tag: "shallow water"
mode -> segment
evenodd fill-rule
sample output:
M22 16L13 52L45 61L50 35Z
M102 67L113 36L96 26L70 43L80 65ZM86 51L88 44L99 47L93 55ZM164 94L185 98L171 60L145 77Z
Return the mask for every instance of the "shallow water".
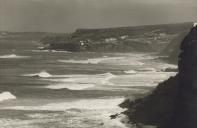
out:
M0 126L6 128L94 128L126 128L125 122L120 121L126 117L121 116L117 119L111 120L109 116L123 111L125 111L117 106L126 98L135 98L136 95L145 94L151 90L160 82L175 74L172 72L162 72L162 69L175 66L167 64L151 60L156 56L139 53L92 53L94 52L75 53L63 51L45 50L44 51L36 50L37 46L36 42L21 43L17 42L21 45L11 43L6 45L1 42L1 46L6 46L1 48L0 57Z

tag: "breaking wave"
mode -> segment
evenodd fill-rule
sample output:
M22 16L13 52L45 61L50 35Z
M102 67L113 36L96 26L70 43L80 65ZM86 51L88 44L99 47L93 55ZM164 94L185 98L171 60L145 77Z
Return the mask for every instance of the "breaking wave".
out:
M33 77L37 77L46 78L51 77L53 76L49 73L45 71L41 71L43 72L32 74L27 74L22 76L26 76Z
M64 83L60 84L54 84L46 86L46 88L51 89L62 89L66 88L72 90L82 90L90 88L96 86L93 84L79 84L75 83L77 84L73 83Z
M26 51L37 52L46 52L59 53L72 53L68 51L63 51L51 50L28 50Z
M115 98L107 99L103 98L97 99L85 99L74 101L62 102L56 103L52 103L44 105L36 106L17 106L5 107L1 109L7 109L24 110L41 110L58 111L65 111L71 109L79 109L84 110L82 109L89 110L94 110L111 109L116 109L120 107L118 105L124 101L126 99L122 97L118 97L120 98Z
M136 71L145 72L156 72L158 71L154 68L141 68L143 69L139 69Z
M91 88L97 86L97 88L100 84L101 86L106 85L114 85L110 80L115 77L117 76L110 73L104 73L104 74L86 75L78 75L80 74L72 75L55 75L51 78L43 79L45 80L53 82L53 83L47 86L45 86L45 88L54 89L61 89L66 88L72 90L83 90ZM55 85L54 83L55 81Z
M125 111L125 109L119 108L121 107L117 106L125 100L123 97L116 97L112 98L108 98L88 99L76 100L72 101L51 103L43 105L37 105L33 106L29 105L25 106L13 106L1 108L2 109L20 110L37 111L64 111L64 114L58 113L49 113L45 114L41 113L35 113L25 114L32 119L30 120L35 122L34 123L38 122L47 123L50 121L54 121L54 124L57 124L57 126L67 126L72 127L83 128L88 126L92 127L113 128L127 128L125 124L122 122L126 117L123 115L119 116L115 119L111 120L110 116ZM71 118L62 118L66 116ZM60 124L63 122L63 125ZM30 126L29 124L26 126ZM23 124L19 125L22 126Z
M135 74L137 72L134 70L129 70L127 71L123 71L126 73L131 74Z
M111 57L103 56L105 57L91 59L83 60L72 60L74 59L66 60L57 60L60 62L68 63L72 63L87 64L97 64L102 62L106 60L119 60L125 58L123 57Z
M110 73L103 73L105 74L100 74L100 75L105 77L104 79L103 77L102 84L105 85L115 85L111 82L110 81L111 79L115 77L116 77L116 76Z
M16 99L16 96L15 96L9 92L4 92L0 93L0 102L7 100Z
M17 58L15 59L20 58L28 58L30 56L21 56L14 54L7 54L9 55L4 55L0 56L0 58L4 59L9 58Z

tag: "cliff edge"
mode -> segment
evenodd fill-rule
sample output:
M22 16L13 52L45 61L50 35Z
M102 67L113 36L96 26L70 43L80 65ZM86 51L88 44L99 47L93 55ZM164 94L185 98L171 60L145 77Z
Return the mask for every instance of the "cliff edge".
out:
M178 63L179 73L175 76L170 78L162 83L160 83L154 91L149 95L145 97L131 102L128 100L121 104L120 106L124 108L128 108L128 110L124 113L127 114L129 118L132 123L141 124L151 125L155 125L159 128L196 128L197 124L197 66L197 28L195 25L186 36L181 43L179 56Z

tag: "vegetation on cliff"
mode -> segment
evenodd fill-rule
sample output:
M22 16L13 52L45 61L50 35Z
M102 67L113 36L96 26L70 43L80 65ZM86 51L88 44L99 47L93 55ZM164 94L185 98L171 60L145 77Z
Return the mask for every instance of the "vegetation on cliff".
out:
M49 36L44 38L40 41L44 44L46 49L64 50L69 51L89 51L114 52L112 51L119 52L154 52L159 52L169 44L171 40L172 40L181 32L185 30L186 29L190 28L191 24L192 23L181 23L179 24L174 24L152 25L143 26L129 27L113 28L97 29L79 29L74 32L75 33L67 34L61 34L54 36Z

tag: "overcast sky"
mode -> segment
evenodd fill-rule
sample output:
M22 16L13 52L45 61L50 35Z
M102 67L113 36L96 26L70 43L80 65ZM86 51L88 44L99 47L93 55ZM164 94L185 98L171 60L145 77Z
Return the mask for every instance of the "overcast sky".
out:
M108 27L131 26L149 24L174 23L178 22L197 21L197 0L0 0L0 30L19 31L37 31L60 32L71 32L78 28L95 28Z

